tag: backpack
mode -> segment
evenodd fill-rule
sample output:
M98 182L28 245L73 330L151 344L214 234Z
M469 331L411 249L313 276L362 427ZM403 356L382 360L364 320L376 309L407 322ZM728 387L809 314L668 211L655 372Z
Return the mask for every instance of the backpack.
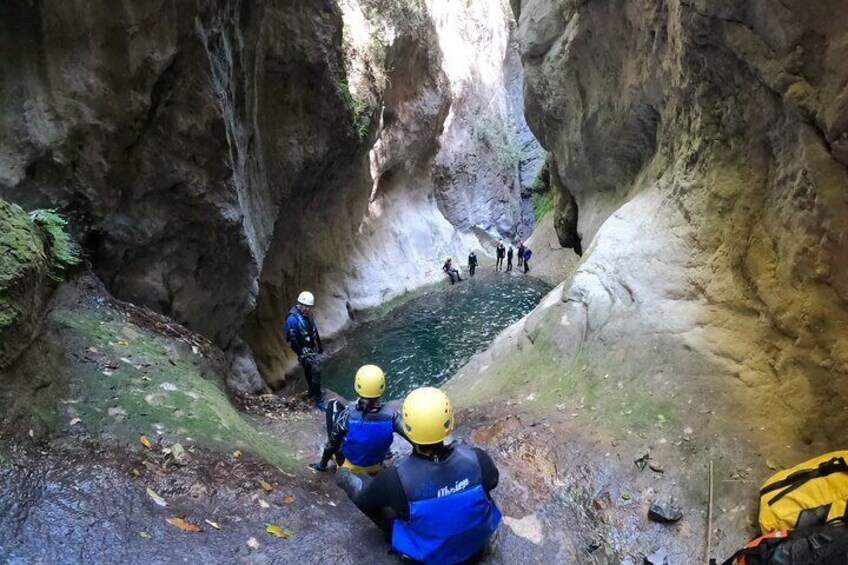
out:
M766 481L760 491L759 524L762 532L766 533L783 530L802 529L810 526L824 524L835 519L846 517L846 509L848 498L848 451L838 451L823 455L800 464L790 469L778 472Z
M833 523L811 527L803 530L770 532L753 540L730 558L722 565L843 565L848 563L848 527L842 520Z

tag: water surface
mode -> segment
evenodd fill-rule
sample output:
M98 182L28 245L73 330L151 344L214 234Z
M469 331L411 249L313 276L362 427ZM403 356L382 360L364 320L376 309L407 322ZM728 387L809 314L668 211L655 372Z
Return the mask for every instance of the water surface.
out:
M354 398L353 377L360 365L371 363L380 366L387 374L387 398L400 398L419 386L440 385L474 354L485 349L499 332L531 311L551 288L543 282L526 276L479 272L476 277L413 299L390 312L383 318L360 325L343 336L345 346L323 364L323 385L347 398Z

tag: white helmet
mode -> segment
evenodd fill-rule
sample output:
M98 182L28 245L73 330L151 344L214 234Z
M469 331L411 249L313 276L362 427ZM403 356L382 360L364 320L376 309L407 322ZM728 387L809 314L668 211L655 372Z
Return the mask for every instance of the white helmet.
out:
M305 306L314 306L315 302L314 295L308 291L304 291L299 294L297 301L298 303Z

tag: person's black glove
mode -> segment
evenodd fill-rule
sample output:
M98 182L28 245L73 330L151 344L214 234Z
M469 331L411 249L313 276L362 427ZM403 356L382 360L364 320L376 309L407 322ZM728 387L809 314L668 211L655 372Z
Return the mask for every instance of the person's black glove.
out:
M329 469L327 465L323 465L319 462L315 463L313 463L309 465L309 467L316 470L320 472L325 472Z

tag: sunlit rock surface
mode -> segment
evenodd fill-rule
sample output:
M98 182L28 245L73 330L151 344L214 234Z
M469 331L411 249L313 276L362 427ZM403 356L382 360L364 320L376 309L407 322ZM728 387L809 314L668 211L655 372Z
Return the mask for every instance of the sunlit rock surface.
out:
M283 315L300 289L317 291L320 322L328 335L350 322L349 311L373 305L441 277L440 262L446 255L464 256L470 248L531 229L532 214L524 197L540 165L540 149L521 116L521 77L507 5L475 0L460 7L446 1L325 0L218 3L201 0L185 4L10 2L1 7L3 44L11 47L0 64L7 79L0 86L0 194L26 207L59 206L71 215L88 248L95 269L116 296L151 307L204 334L231 353L237 388L255 389L259 382L252 368L251 351L268 381L278 381L290 360L279 335ZM471 50L482 40L491 48Z
M848 18L842 2L687 2L653 3L633 0L603 3L545 0L513 2L518 16L528 122L544 147L551 152L561 191L560 206L577 203L576 223L556 222L561 241L575 228L586 256L541 323L527 328L531 341L540 331L557 351L571 355L591 353L620 361L656 395L687 389L713 395L714 407L727 423L761 437L760 445L784 450L788 444L825 447L846 439L848 383L848 278L844 275L848 259L848 181L846 151L848 136L848 40ZM660 389L663 374L674 377ZM760 428L767 412L772 425Z

